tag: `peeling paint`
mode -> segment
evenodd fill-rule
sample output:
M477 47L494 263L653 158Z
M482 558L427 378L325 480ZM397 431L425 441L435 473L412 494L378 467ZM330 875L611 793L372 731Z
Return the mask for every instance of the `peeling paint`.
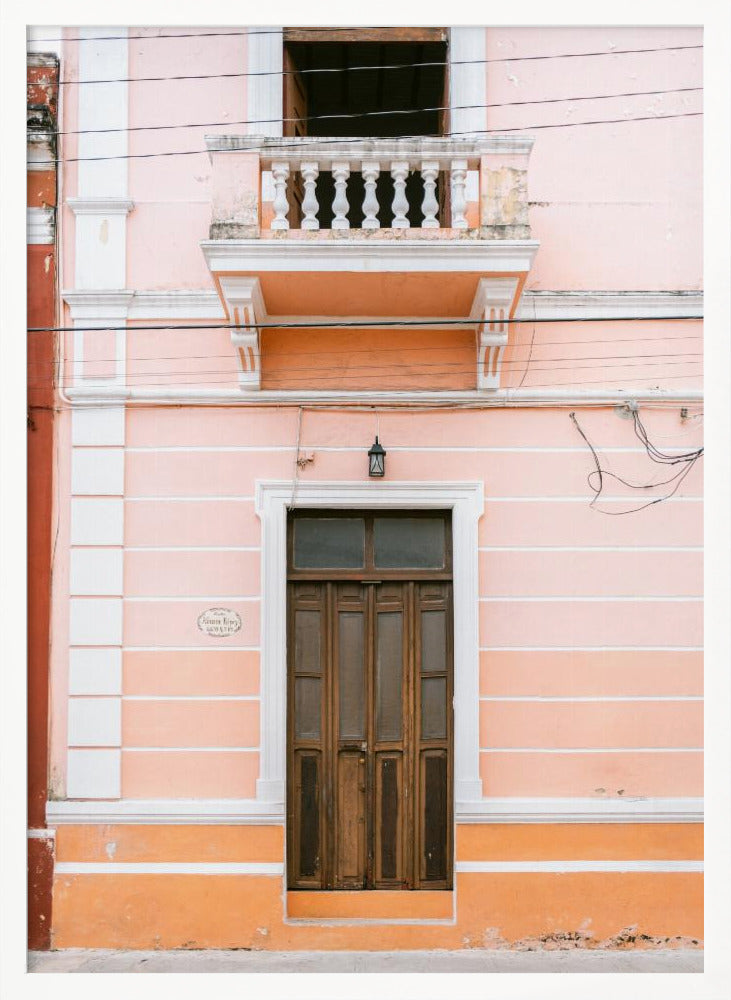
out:
M576 931L558 930L543 934L510 941L503 936L499 928L494 927L486 928L480 939L473 936L467 936L462 939L465 948L476 948L519 951L617 950L648 949L703 949L702 939L685 936L664 937L640 932L635 924L621 929L617 934L602 938L598 938L588 930L592 920L588 917Z

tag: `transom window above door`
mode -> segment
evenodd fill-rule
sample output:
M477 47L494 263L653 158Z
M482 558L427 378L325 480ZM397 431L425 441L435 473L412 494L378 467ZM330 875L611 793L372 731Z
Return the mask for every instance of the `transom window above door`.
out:
M355 512L318 516L303 511L293 516L289 540L288 563L289 575L305 579L330 578L333 574L356 575L358 579L417 578L421 575L447 579L451 576L451 538L449 514L440 512Z

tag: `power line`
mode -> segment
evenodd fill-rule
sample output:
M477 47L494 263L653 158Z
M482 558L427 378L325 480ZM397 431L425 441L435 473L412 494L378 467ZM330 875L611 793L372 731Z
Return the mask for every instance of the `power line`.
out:
M619 338L610 340L542 341L538 346L563 346L569 344L589 344L598 343L612 345L619 343L634 343L643 344L654 341L666 342L677 340L702 340L702 336L684 335L680 337L643 337L641 341L636 338ZM139 356L135 355L126 355L126 361L148 362L153 361L211 360L222 358L231 358L231 350L224 354L186 355L188 354ZM411 351L421 354L452 349L454 345L414 348L372 348L364 350L353 350L349 348L347 352L349 357L360 354L373 354L376 350L379 355L388 354L403 354ZM267 351L268 359L287 357L317 357L321 359L340 356L342 351L319 351L291 352ZM58 365L57 359L29 360L27 365ZM116 362L116 357L101 358L95 357L93 363ZM530 347L524 343L515 343L508 346L514 350ZM502 363L524 363L526 359L513 359ZM138 327L126 327L127 332L133 332ZM598 357L620 358L624 355L610 356L596 356ZM205 332L207 327L194 328ZM573 360L568 357L556 360ZM625 355L631 357L637 355Z
M141 40L145 41L162 39L220 37L246 37L282 35L282 29L257 31L256 29L246 29L242 31L194 32L175 34L139 35L85 36L37 39L28 39L27 44L36 44L49 42L74 41L85 42L90 41ZM328 33L337 32L351 32L355 30L366 30L378 28L380 26L359 26L329 27L325 29ZM314 32L321 33L323 29L319 27L297 27L298 31Z
M329 146L368 141L396 141L406 139L443 138L462 136L474 137L480 135L496 134L500 135L516 132L524 133L537 130L560 128L571 128L589 125L622 124L633 122L655 121L703 116L703 112L686 112L666 115L652 115L639 117L534 125L494 129L470 130L445 133L433 136L411 135L392 137L336 137L327 140ZM61 163L88 162L196 155L207 155L208 150L184 150L163 152L130 154L122 154L88 157L70 157L34 161L37 166L50 166ZM309 146L324 141L319 137L299 137L290 141L277 139L277 149L291 149L301 151ZM250 139L246 145L230 148L226 152L242 152L251 151L253 143Z
M379 110L375 111L303 116L292 118L283 117L264 119L170 124L96 129L86 129L62 131L52 131L46 134L61 136L72 135L126 133L130 132L228 126L270 124L284 122L353 119L373 117L404 116L446 111L477 110L512 107L643 96L656 96L665 94L694 92L703 90L702 86L672 88L639 92L628 92L613 94L590 95L523 101L483 104L459 105L449 105L408 109Z
M523 388L529 390L535 388L557 388L587 385L603 385L611 389L621 389L625 384L639 382L648 383L655 379L654 385L645 387L661 389L660 382L677 379L700 378L700 374L688 373L676 374L678 375L646 376L638 376L613 382L610 378L587 380L570 380L566 382L534 383ZM162 387L173 389L186 385L237 385L237 371L231 371L226 379L207 379L179 380L172 382L152 382L141 385L130 386L124 385L123 389ZM373 386L365 384L364 388L376 391L400 391L384 385ZM419 386L416 391L440 391L446 388L442 385ZM288 391L294 387L290 384L298 381L289 378L287 386L273 386ZM312 388L313 379L308 377L300 388ZM42 383L30 387L41 388L48 387ZM331 391L338 391L341 386L333 386ZM333 377L323 375L318 381ZM508 390L518 387L504 386ZM474 369L470 369L470 374L474 374ZM338 381L343 381L342 377L338 377ZM343 391L358 391L347 389ZM70 388L68 384L63 388ZM359 381L364 377L359 376ZM401 376L402 380L407 376Z
M419 68L493 64L573 58L609 56L703 49L702 45L698 44L621 50L569 53L467 60L414 62L391 64L381 64L339 67L316 67L299 70L272 70L203 74L132 78L112 78L89 80L66 80L58 81L57 86L120 83L158 82L188 80L246 78L270 76L299 76L313 74L330 74L337 73L390 71Z
M461 318L425 319L369 320L310 322L272 322L251 324L252 328L260 329L366 329L424 327L479 326L485 323L484 319ZM102 332L140 330L153 331L218 329L239 330L250 328L247 324L218 323L201 323L197 324L164 324L160 325L114 326L28 327L27 332ZM575 317L506 318L499 321L501 325L573 323L698 321L703 319L703 315L673 315L661 317L640 315L617 317L608 316L595 318Z
M653 366L700 365L703 361L651 361L656 357L663 359L663 355L630 354L627 361L616 356L592 358L539 358L539 363L545 361L570 361L572 365L561 367L551 364L547 367L532 366L530 371L579 371L583 369L640 368ZM474 372L474 365L465 366L464 360L454 361L426 361L407 364L374 361L364 365L352 365L345 362L329 364L329 373L323 377L330 377L333 369L342 369L346 372L358 372L387 373L406 369L405 377L416 374L424 369L438 368L446 374L468 374ZM187 369L160 369L156 371L136 372L126 372L128 378L146 378L151 375L229 375L230 368ZM294 365L275 369L277 374L292 372L303 375L313 372L323 372L323 366ZM606 360L620 360L620 364L612 365L597 363L577 366L576 361L602 362ZM524 360L503 361L503 366L525 364ZM81 364L94 365L99 363L101 359L95 358ZM683 355L668 355L668 357L702 357L697 354ZM632 358L645 358L639 364L633 363ZM232 353L229 357L233 363L235 359ZM186 361L186 357L173 360Z
M701 361L672 361L667 358L689 358L704 357L700 352L674 354L641 354L542 358L536 359L537 364L551 362L546 368L531 367L531 371L542 370L546 371L638 367L653 365L703 364ZM353 365L345 361L331 361L327 367L331 369L343 369L347 371L391 371L404 369L411 374L418 370L435 368L474 371L473 364L466 370L464 360L446 361L389 362L374 359L366 364ZM163 369L127 373L132 377L145 377L150 375L205 374L227 374L230 369ZM276 372L292 372L304 374L310 372L322 372L324 367L321 363L316 365L294 365L277 367ZM94 358L89 360L66 358L69 363L77 362L88 365L115 362L114 358L104 359ZM526 359L511 359L502 361L503 366L523 366ZM266 354L267 361L280 357L298 357L293 354ZM169 360L182 363L192 359L182 355ZM62 362L50 360L39 364L59 366ZM569 368L558 368L556 362L571 362ZM415 349L407 349L402 353L412 353L421 356L422 352ZM221 357L234 362L236 356L232 353ZM156 362L163 359L128 359L132 360ZM603 364L607 361L618 361L618 365ZM306 359L314 355L305 353L299 357ZM587 365L576 365L583 361L593 362ZM357 352L380 354L375 348L372 352ZM633 363L635 359L644 359L638 364ZM450 347L442 347L441 351L449 351ZM200 360L214 360L205 357Z
M639 490L647 490L668 485L675 484L672 490L667 494L627 511L603 511L596 508L599 512L607 515L618 516L636 512L668 499L674 495L703 453L702 447L680 455L671 455L662 452L651 443L637 411L633 409L634 432L644 446L649 457L658 464L673 465L683 464L684 468L667 480L661 482L641 483L633 483L602 467L597 452L578 422L573 411L568 415L591 452L596 467L587 476L587 482L594 495L589 505L593 507L600 498L603 490L605 477L610 478L632 489ZM597 477L598 486L593 483L593 477Z

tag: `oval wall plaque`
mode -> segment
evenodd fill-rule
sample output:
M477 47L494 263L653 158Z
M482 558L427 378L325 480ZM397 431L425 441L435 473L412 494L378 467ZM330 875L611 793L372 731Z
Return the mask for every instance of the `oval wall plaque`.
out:
M210 608L201 614L197 620L198 628L208 635L218 637L227 637L236 633L241 629L242 623L239 614L231 609L223 608Z

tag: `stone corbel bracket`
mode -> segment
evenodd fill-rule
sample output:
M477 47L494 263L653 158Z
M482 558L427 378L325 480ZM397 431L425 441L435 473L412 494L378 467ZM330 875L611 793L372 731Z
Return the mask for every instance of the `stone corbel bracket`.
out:
M522 287L521 278L517 277L480 278L469 318L481 321L477 329L477 389L491 391L499 389L502 357L508 342L509 324L506 322L515 311Z
M266 321L266 309L259 279L255 277L222 277L220 287L224 306L231 321L238 326L231 331L231 341L237 355L239 366L239 385L242 390L257 391L261 388L261 348L260 331L257 324Z

